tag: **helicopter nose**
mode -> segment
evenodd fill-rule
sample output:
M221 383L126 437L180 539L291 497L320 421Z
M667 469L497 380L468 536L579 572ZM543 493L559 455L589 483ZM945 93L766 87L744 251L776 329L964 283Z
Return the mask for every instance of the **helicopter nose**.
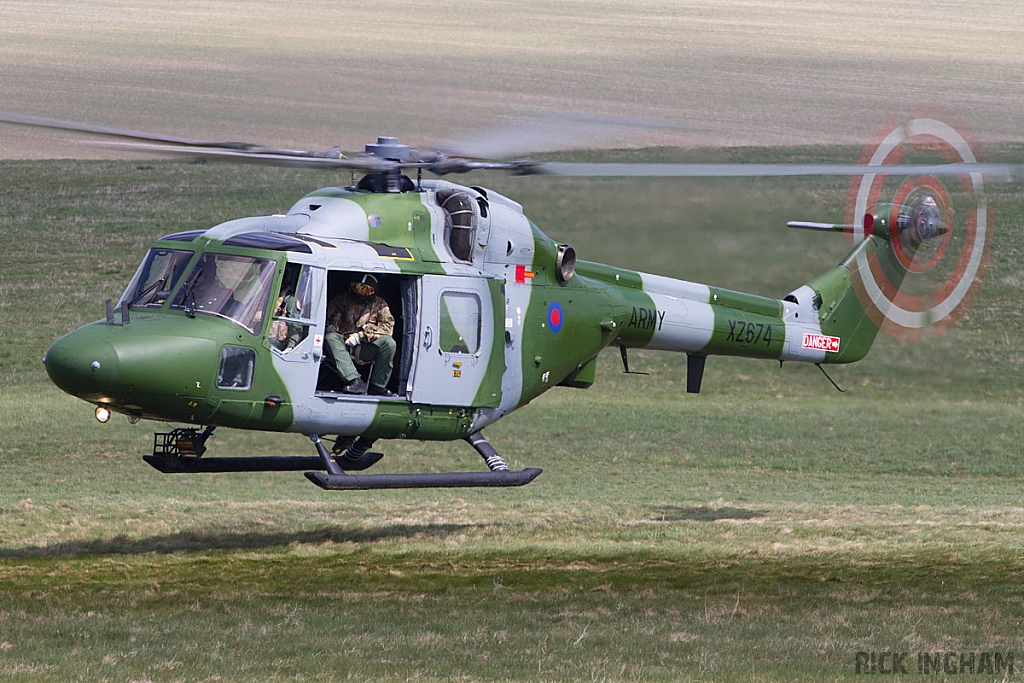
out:
M85 400L95 400L105 398L116 384L120 366L117 354L113 346L106 341L89 334L82 334L80 330L68 334L54 342L44 358L45 368L52 382L65 392Z

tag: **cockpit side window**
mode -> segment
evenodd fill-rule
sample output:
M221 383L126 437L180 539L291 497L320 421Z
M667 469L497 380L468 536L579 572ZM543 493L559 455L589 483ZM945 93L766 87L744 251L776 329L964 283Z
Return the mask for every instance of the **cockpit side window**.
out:
M436 197L437 203L445 211L445 240L451 254L458 260L465 262L472 262L477 228L477 215L474 207L475 203L469 195L463 192L439 192Z
M179 281L193 255L194 251L160 248L152 248L149 252L122 296L121 301L129 303L132 308L146 307L155 308L162 306Z
M184 309L186 313L193 316L197 312L223 317L238 323L255 335L261 332L276 268L275 260L245 256L208 253L202 255L172 302L171 308Z

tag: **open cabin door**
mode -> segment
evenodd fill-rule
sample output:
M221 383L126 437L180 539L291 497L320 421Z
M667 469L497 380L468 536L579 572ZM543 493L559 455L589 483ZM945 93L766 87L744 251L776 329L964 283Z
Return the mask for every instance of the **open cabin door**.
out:
M500 404L502 380L505 368L503 348L499 318L495 313L495 305L504 311L504 302L500 281L488 279L425 275L421 278L416 359L412 388L412 400L417 403L453 406L496 407Z

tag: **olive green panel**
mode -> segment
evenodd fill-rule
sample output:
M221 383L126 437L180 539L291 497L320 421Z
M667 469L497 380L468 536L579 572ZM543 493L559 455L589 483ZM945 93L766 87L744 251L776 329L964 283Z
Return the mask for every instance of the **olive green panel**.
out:
M338 188L325 188L307 195L311 198L318 197L345 198L359 204L368 216L379 216L380 222L375 228L371 222L369 229L369 242L396 247L404 247L412 252L415 260L394 259L402 272L417 273L443 274L439 258L431 242L431 214L423 204L422 195L418 193L376 193L354 192Z
M407 404L391 402L380 402L374 418L369 427L363 432L363 436L376 439L383 438L388 439L411 438L422 440L450 440L464 438L469 434L473 418L472 409L435 406L423 404Z
M606 319L615 323L617 332L617 342L628 347L642 347L648 345L656 330L657 324L657 308L650 296L643 291L630 288L617 288L613 290L621 297L623 304L615 309L616 315L611 316Z
M222 388L215 385L210 395L219 398L219 408L211 419L218 425L242 428L255 428L270 431L284 431L291 426L293 419L293 408L285 386L273 365L272 353L264 348L248 346L243 348L253 349L256 359L251 385L247 389ZM267 397L274 397L280 401L273 401L273 406L267 406ZM230 342L224 346L235 347L239 346Z
M719 306L713 306L714 324L711 340L700 352L706 355L730 355L759 358L777 358L781 355L785 345L786 330L784 321L779 317L771 317Z
M594 280L626 289L637 290L643 290L642 278L639 273L603 264L585 261L577 261L576 270L577 275Z
M852 282L858 253L863 251L870 255L881 251L880 258L884 267L892 268L894 264L885 264L885 253L892 252L887 242L878 238L870 238L855 247L839 266L807 283L820 297L819 317L822 334L841 338L840 352L836 353L826 353L825 363L847 363L862 359L868 352L880 329L868 316ZM903 272L894 272L897 284L902 280ZM894 255L891 260L896 261Z
M524 316L522 355L523 386L519 405L523 405L551 387L568 380L568 386L588 386L594 381L596 363L592 362L601 350L612 343L646 344L654 333L653 326L634 324L630 327L634 312L641 308L648 311L655 309L650 297L642 291L642 279L638 273L591 262L577 262L575 275L566 282L559 280L555 263L559 245L545 235L531 223L535 244L534 258L531 267L536 276L531 281L530 305ZM552 325L553 315L560 320L561 325ZM556 304L559 312L555 315L552 309Z
M781 318L784 312L782 303L778 300L740 292L710 287L710 304L717 306L759 315L777 318Z
M130 325L107 325L101 322L81 328L55 343L49 354L49 368L88 368L95 358L101 358L100 372L85 373L55 378L61 388L86 400L105 403L116 411L133 413L142 417L200 424L212 423L251 429L284 430L292 424L292 412L284 385L273 366L271 355L262 345L262 340L232 322L201 314L192 319L179 312L146 312L134 314ZM217 386L222 349L225 345L251 350L255 361L251 387L244 389L224 389ZM267 396L277 396L286 402L271 415L263 415L263 404ZM90 388L91 378L96 380L96 391ZM251 418L257 409L260 419L255 421Z
M520 405L524 404L552 386L557 385L576 373L604 348L615 340L621 325L617 323L614 328L602 324L617 309L621 321L623 307L606 285L583 279L577 276L564 286L533 287L530 304L524 319L522 367L523 383ZM560 306L561 327L552 326L550 312L554 301ZM580 375L582 383L593 373L592 369ZM651 332L645 332L649 339Z
M487 370L474 400L474 405L484 407L496 407L501 403L504 372L506 368L504 350L504 282L499 280L488 280L488 286L491 306L493 311L493 340L487 365Z
M578 366L576 370L559 383L558 386L568 387L573 388L586 389L593 385L596 379L596 357Z
M420 193L384 194L373 193L367 194L354 194L349 198L360 204L368 216L375 215L380 216L380 226L369 228L370 241L393 246L410 248L420 261L436 263L440 261L431 244L431 221L430 214L423 204Z

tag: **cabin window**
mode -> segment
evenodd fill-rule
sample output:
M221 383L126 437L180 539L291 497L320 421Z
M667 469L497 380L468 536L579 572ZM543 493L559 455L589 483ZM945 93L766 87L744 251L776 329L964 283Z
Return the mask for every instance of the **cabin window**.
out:
M196 238L204 234L206 231L202 229L194 230L183 232L175 233L161 237L160 241L168 241L191 242Z
M251 349L236 347L223 347L221 354L221 358L217 381L218 388L245 390L251 387L253 378L255 361L255 352Z
M225 254L205 253L200 258L172 303L172 308L180 308L193 317L197 312L228 319L244 327L255 335L261 333L277 263L270 259Z
M477 217L474 207L474 202L470 196L463 192L438 192L437 197L437 202L445 212L445 240L451 254L458 260L465 262L472 262L476 235Z
M478 351L480 344L481 300L475 293L452 291L444 291L440 298L440 350L445 353L459 353L472 354Z
M120 300L129 302L131 308L146 307L157 308L163 305L167 298L178 282L194 252L186 250L152 248L149 252Z
M307 244L295 238L275 233L243 233L229 238L223 242L225 246L233 246L271 250L299 252L311 254L312 250Z
M270 344L279 351L287 353L308 337L310 328L313 323L312 296L312 268L289 262L286 267L275 306L273 321L268 335Z

